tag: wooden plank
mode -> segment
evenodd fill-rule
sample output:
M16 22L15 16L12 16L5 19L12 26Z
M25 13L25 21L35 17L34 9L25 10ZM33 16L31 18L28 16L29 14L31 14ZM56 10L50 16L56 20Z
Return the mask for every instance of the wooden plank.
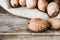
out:
M8 36L10 37L7 36L6 38L6 36L1 39L3 40L60 40L60 36Z
M5 11L4 9L0 8L0 35L56 35L60 36L60 29L59 31L55 31L51 30L53 31L49 30L45 32L39 33L29 32L31 31L27 30L27 26L29 25L26 24L29 20L25 18L20 17L12 15Z

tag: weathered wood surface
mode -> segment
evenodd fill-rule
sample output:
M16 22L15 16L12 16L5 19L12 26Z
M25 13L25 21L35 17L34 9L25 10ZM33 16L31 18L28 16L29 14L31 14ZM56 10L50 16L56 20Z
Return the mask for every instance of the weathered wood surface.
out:
M1 11L3 12L0 12L0 32L7 31L8 32L10 30L14 29L16 27L23 27L19 29L25 29L27 26L26 22L29 21L27 19L20 17L14 16L10 14L7 14L9 13L5 11L5 13L3 9L0 10ZM22 30L17 30L20 31Z
M28 24L26 23L30 20L26 18L25 18L12 15L6 11L2 8L0 6L0 35L60 35L60 30L58 31L49 30L45 32L39 33L30 32L27 28Z
M27 30L27 24L26 24L29 20L27 18L19 17L15 16L10 14L0 7L0 40L60 40L60 30L58 31L53 31L49 30L45 32L39 33L34 33Z
M60 40L60 36L5 36L1 39L4 40ZM1 35L1 37L2 37L2 36Z

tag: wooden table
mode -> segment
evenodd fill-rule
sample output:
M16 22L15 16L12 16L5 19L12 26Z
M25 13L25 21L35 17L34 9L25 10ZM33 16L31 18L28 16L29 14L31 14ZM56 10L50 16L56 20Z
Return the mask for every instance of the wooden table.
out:
M11 14L6 11L2 8L0 6L0 40L60 40L60 30L58 31L53 31L49 30L45 32L39 33L30 32L27 28L28 24L26 23L30 20L27 18L19 17Z

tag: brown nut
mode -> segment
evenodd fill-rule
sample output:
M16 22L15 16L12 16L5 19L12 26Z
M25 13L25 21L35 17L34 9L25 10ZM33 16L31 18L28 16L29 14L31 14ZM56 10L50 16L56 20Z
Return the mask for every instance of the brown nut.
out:
M58 15L59 11L59 6L56 2L52 2L48 5L47 10L48 14L50 17L54 17Z
M19 0L19 4L22 6L25 6L26 4L26 0Z
M27 8L35 8L37 4L37 0L26 0L26 4Z
M39 32L43 31L47 29L49 25L47 21L44 20L39 18L33 18L35 19L31 19L28 26L29 29L34 32Z
M49 3L45 0L38 0L38 9L42 11L46 11L48 4Z
M19 4L18 0L10 0L10 3L12 7L18 7L19 5Z
M52 18L48 19L49 24L50 22L51 27L50 28L55 30L60 29L60 19L56 18Z

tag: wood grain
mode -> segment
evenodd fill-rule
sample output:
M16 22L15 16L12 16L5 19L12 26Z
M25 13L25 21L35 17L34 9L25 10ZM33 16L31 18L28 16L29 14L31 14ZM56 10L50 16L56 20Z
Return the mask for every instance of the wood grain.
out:
M28 30L27 28L28 24L26 23L30 20L26 18L25 18L12 15L6 11L2 8L0 6L0 35L60 35L60 30L58 31L49 30L44 32L39 33L35 33Z

